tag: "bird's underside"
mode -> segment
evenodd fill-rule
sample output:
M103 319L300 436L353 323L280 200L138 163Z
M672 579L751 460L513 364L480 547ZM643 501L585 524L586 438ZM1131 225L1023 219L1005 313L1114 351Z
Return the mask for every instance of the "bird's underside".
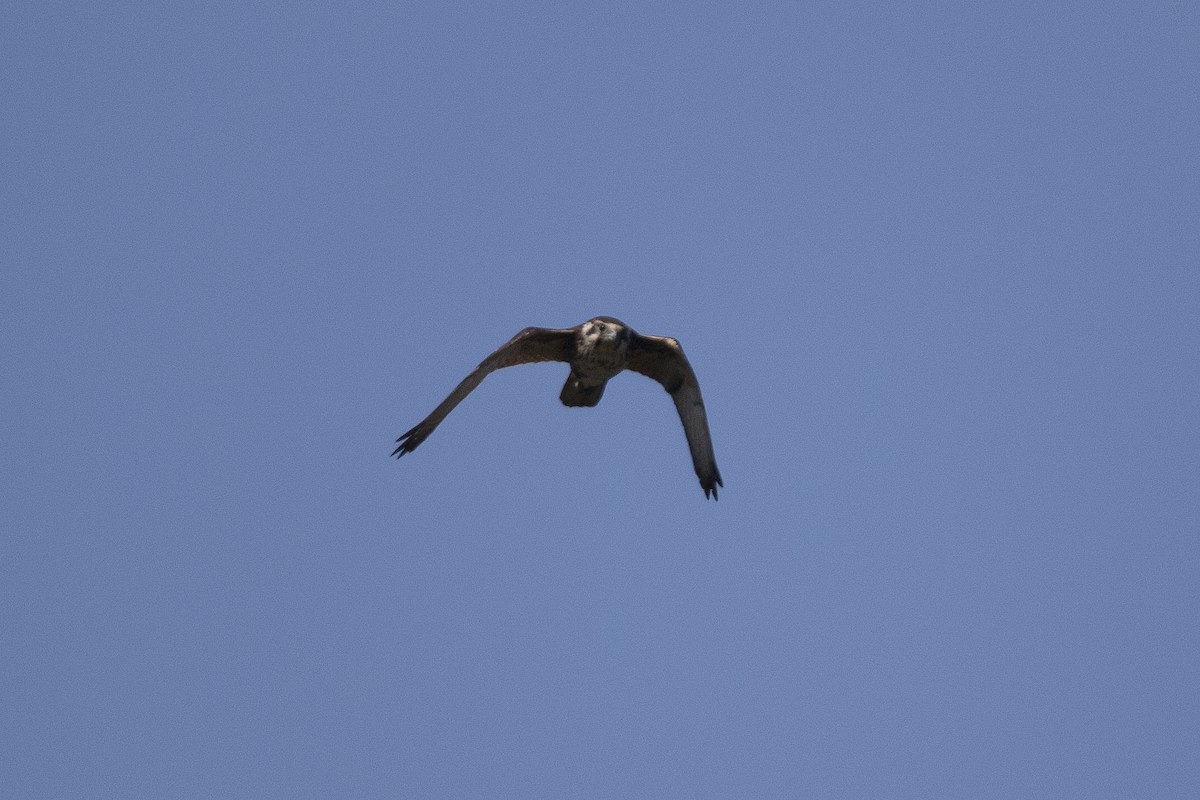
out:
M567 363L571 369L560 395L561 402L566 406L585 407L595 406L602 397L607 381L627 368L658 381L672 397L683 426L696 473L706 496L717 500L717 487L723 485L715 460L704 407L696 377L678 342L668 337L643 336L613 317L598 317L573 328L559 329L529 327L524 329L481 362L424 420L401 436L393 455L398 458L416 449L454 408L494 370L522 364L555 361Z

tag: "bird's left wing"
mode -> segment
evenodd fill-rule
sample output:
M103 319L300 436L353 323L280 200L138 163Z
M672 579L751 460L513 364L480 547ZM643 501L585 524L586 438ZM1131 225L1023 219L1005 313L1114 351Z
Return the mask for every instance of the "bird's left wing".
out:
M486 358L420 423L397 439L398 445L392 455L398 458L417 448L452 410L492 372L498 369L522 364L551 361L569 361L573 346L575 329L553 329L529 327L524 329Z
M706 496L717 500L717 487L723 485L715 460L705 409L696 377L677 340L667 337L638 335L630 342L628 368L653 379L660 383L672 397L683 426L696 473Z

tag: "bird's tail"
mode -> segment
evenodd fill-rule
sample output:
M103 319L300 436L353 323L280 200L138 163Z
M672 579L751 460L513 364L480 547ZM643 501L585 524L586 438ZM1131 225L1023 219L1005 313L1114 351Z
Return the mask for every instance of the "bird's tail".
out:
M596 406L599 402L606 386L606 382L595 386L581 386L575 376L571 373L568 377L560 395L561 402L567 407L589 407Z

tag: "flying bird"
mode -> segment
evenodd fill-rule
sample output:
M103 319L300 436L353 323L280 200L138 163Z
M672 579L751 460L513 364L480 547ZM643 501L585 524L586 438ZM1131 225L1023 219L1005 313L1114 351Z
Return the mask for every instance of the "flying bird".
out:
M553 361L566 362L571 368L560 395L561 402L567 407L592 407L598 404L609 380L627 368L660 383L672 397L683 426L695 470L706 496L717 500L717 487L723 485L715 460L705 411L697 379L678 341L673 338L641 335L614 317L600 316L572 328L558 329L527 327L481 362L424 420L397 439L398 445L392 455L398 458L416 449L454 408L494 370L523 364Z

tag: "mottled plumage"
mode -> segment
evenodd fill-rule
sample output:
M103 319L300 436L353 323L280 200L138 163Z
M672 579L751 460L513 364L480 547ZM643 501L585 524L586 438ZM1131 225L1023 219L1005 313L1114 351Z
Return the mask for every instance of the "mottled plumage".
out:
M488 374L498 369L528 363L555 361L569 363L570 371L559 398L565 406L594 407L602 397L607 381L625 369L640 373L660 383L672 397L683 426L697 476L706 496L717 500L717 487L723 485L715 460L704 407L696 377L678 342L672 338L641 335L615 318L602 316L568 329L525 328L484 360L419 424L402 435L393 454L398 458L418 447L454 407L479 385Z

